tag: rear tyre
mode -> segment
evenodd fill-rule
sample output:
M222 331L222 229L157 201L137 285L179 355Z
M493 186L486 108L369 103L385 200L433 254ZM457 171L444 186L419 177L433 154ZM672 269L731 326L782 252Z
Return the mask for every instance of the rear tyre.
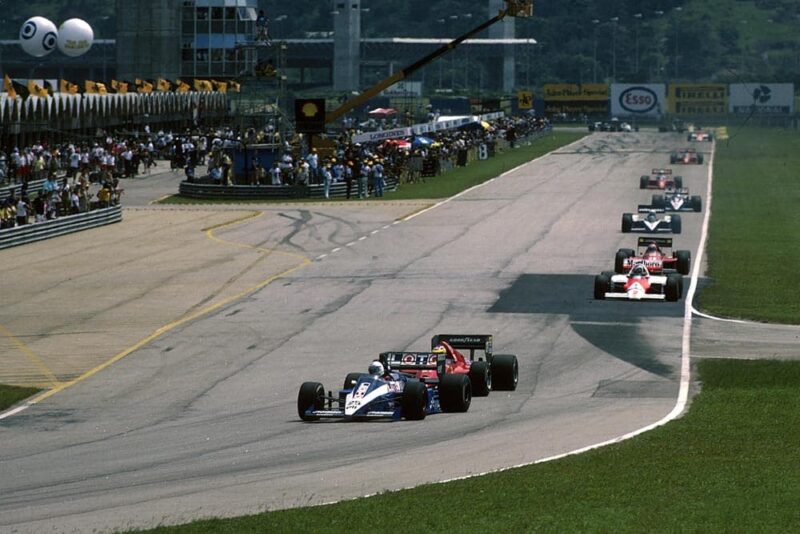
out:
M471 384L473 395L479 397L488 396L492 388L492 380L493 378L489 364L485 361L473 361L470 366L469 377Z
M677 266L677 272L683 275L688 275L690 271L691 255L690 251L684 250L676 250Z
M680 275L668 275L665 288L665 296L667 301L673 302L677 301L680 297L682 292L681 290L682 282Z
M651 200L651 204L654 208L659 209L665 209L666 203L665 196L660 194L653 194Z
M646 189L648 185L649 180L649 176L642 175L640 178L640 189Z
M350 389L354 388L357 384L359 378L365 373L357 372L353 372L347 374L343 384L343 389Z
M401 406L401 416L407 420L423 420L427 413L427 389L424 383L415 381L410 381L405 384L402 395Z
M518 382L518 361L516 355L506 354L497 354L493 356L491 367L493 382L493 389L499 391L512 391L516 390Z
M702 154L698 154L697 159L697 163L699 164L703 164L704 160L704 158Z
M700 212L702 209L702 200L700 196L692 196L691 199L693 207L694 212Z
M317 382L304 382L299 391L297 404L299 417L304 421L314 421L319 419L319 417L305 414L307 410L312 407L316 410L320 410L324 409L324 399L325 393L323 385Z
M596 276L594 280L594 298L598 300L605 300L605 294L608 290L610 284L610 280L606 275L601 274Z
M672 233L676 234L680 234L682 229L682 224L681 219L679 215L673 215L671 221L671 225Z
M634 251L630 249L619 249L616 254L615 259L615 273L625 273L625 261L630 257L634 255Z
M672 155L670 157L670 163L673 164L677 163L678 160L676 156Z
M447 374L440 379L439 390L440 405L443 412L467 412L471 403L472 393L470 380L465 374Z
M683 177L681 176L676 176L674 179L674 183L676 188L680 188L679 189L683 187Z
M623 233L627 233L631 232L632 227L633 223L633 218L632 214L628 213L623 213L622 218L621 229Z

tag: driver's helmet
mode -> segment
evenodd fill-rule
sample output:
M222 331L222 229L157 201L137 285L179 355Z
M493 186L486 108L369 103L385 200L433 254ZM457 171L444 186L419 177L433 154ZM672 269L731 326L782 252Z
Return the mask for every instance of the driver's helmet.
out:
M431 352L436 355L446 355L447 353L446 349L443 345L439 344L434 347Z
M649 255L654 254L658 254L659 252L658 246L654 243L650 243L647 247L645 254Z
M382 376L385 370L383 364L379 361L375 360L369 365L368 372L370 375L377 376Z
M657 216L655 211L649 211L646 216L646 220L650 222L653 222L657 220Z
M646 269L645 265L640 263L641 264L637 264L631 269L630 276L635 277L643 277L648 275L647 269Z

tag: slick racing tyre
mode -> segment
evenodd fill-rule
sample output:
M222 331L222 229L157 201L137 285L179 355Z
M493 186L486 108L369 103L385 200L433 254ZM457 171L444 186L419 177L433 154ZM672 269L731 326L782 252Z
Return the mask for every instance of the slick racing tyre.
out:
M443 412L467 412L470 406L472 395L471 384L467 375L461 374L446 374L440 379L439 392L440 405Z
M615 273L625 273L625 261L630 257L634 256L634 251L631 249L619 249L616 254L615 259Z
M642 175L640 178L640 189L646 189L648 186L649 181L649 177L648 176Z
M659 209L664 209L666 206L666 200L664 195L658 194L653 194L651 200L651 204L654 208Z
M471 383L473 395L479 397L488 396L492 388L492 375L490 367L486 361L473 361L470 366L469 377Z
M694 211L699 213L702 209L702 200L700 196L692 196L691 199L693 210Z
M673 302L678 301L682 293L682 278L678 275L668 275L665 288L665 296L667 301Z
M676 271L682 275L688 275L690 272L691 252L687 250L676 250L677 267Z
M312 407L316 410L320 410L324 409L324 401L325 391L323 385L317 382L304 382L299 391L297 404L299 417L304 421L314 421L319 419L318 417L306 414L307 410Z
M594 280L594 299L601 300L605 299L605 293L609 290L610 281L609 277L603 274L596 276Z
M673 215L671 219L671 227L672 233L676 234L680 234L682 229L682 224L681 219L679 215Z
M675 187L679 189L683 187L683 177L681 176L676 176L675 178L674 176L674 181Z
M624 213L622 216L621 230L623 233L627 233L631 232L633 223L633 215L629 213Z
M516 356L511 354L494 354L491 365L492 383L494 391L512 391L516 390L518 382L518 361Z
M407 420L421 420L425 418L427 413L427 388L424 383L416 381L409 381L404 386L401 402L401 416Z
M698 154L697 157L697 163L699 164L703 164L704 160L704 158L702 154Z
M343 384L343 389L352 389L356 386L361 375L366 374L359 372L352 372L347 374Z

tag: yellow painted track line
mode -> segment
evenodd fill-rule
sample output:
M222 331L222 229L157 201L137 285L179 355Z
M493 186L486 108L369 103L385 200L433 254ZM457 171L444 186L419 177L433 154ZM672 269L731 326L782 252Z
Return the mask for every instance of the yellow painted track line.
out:
M132 346L125 349L106 361L68 382L58 382L53 375L54 387L28 400L23 406L27 407L39 403L60 392L72 386L89 378L169 332L175 329L243 298L263 288L276 280L303 268L312 263L311 259L296 253L264 248L223 240L213 235L214 231L223 228L242 223L264 215L264 212L253 212L247 216L201 230L212 240L226 244L257 250L263 252L283 254L301 259L301 263L272 276L254 286L244 290L238 294L184 316L158 329ZM11 411L17 413L22 410L18 408ZM11 339L16 340L12 335L8 334ZM0 419L5 415L0 412Z
M0 325L0 333L11 341L16 346L18 350L24 354L27 359L37 367L42 374L49 380L54 387L58 387L61 383L53 373L47 366L27 345L14 335L8 329L2 325Z

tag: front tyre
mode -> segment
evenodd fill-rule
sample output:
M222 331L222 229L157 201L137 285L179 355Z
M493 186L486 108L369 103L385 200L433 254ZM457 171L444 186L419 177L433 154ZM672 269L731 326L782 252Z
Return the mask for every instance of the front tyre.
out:
M325 391L323 385L317 382L304 382L299 391L297 404L299 417L304 421L314 421L320 418L306 413L311 407L315 410L320 410L324 409L324 403Z
M699 196L692 196L691 198L693 209L693 211L698 212L702 211L702 198Z
M484 396L488 396L492 388L492 375L490 367L486 361L473 361L470 366L469 377L471 383L473 395L481 397Z
M491 370L493 381L493 389L497 391L512 391L516 390L518 382L518 360L516 356L511 354L495 354L492 359Z
M682 223L681 219L679 215L673 215L671 219L671 227L672 233L676 234L680 234L682 230Z
M676 250L677 267L676 271L682 275L688 275L690 271L691 255L690 251L686 250Z
M597 300L605 300L605 293L607 292L610 285L610 280L608 276L602 274L596 276L594 280L594 298Z
M622 215L621 230L623 233L627 233L631 232L633 223L633 215L630 213L625 213Z

